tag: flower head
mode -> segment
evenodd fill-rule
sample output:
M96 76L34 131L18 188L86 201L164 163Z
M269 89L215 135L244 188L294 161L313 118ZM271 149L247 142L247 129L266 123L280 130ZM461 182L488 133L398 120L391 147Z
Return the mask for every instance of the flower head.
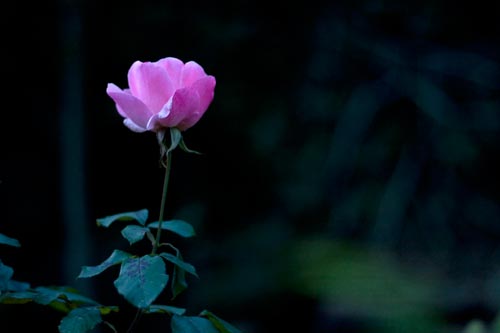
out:
M206 74L203 68L194 61L184 63L179 59L168 57L155 62L134 62L128 73L129 88L123 90L112 83L108 84L106 92L114 100L118 113L124 118L124 123L127 127L136 132L152 131L157 132L166 128L175 127L182 131L186 130L198 122L213 100L216 81L214 77Z

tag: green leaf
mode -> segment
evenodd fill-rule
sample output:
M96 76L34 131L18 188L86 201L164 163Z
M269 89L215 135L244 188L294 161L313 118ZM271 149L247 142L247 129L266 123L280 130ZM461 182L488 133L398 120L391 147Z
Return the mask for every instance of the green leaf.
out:
M170 128L170 138L171 136L170 146L167 150L166 152L167 154L174 150L179 144L180 141L181 143L182 138L182 134L180 130L174 127Z
M69 312L69 314L61 320L59 327L59 333L84 333L89 331L95 327L98 324L102 322L100 311L95 307L86 307L84 308L77 308Z
M199 152L194 150L189 149L186 145L183 139L181 139L181 141L179 143L179 147L184 151L188 153L192 153L194 154L201 155L203 154Z
M171 325L172 333L220 333L209 320L204 318L191 316L182 316L174 315L171 321Z
M72 307L69 305L99 305L97 302L89 298L78 293L74 289L66 287L61 287L56 286L52 287L38 287L34 289L36 296L34 297L34 301L39 304L46 305L52 305L61 310L69 309ZM61 304L66 306L61 308ZM55 302L60 304L51 304Z
M109 216L103 218L97 219L97 226L109 227L113 222L118 221L130 221L134 220L138 222L142 225L145 225L148 217L148 209L143 209L138 211L121 213Z
M114 250L112 254L105 261L100 264L96 266L83 266L78 278L86 278L91 277L97 275L101 273L108 268L114 265L122 263L126 259L132 257L132 255L126 252L118 250Z
M0 244L4 244L16 247L20 247L21 246L18 240L9 237L2 234L0 234Z
M0 298L0 303L5 304L23 304L28 303L33 301L37 294L31 291L22 291L20 292L9 292L1 295Z
M191 224L185 221L181 220L169 220L167 221L163 221L161 227L162 230L168 230L177 234L183 237L187 238L195 236L195 231ZM157 221L151 223L146 226L149 228L159 228L159 222Z
M128 301L135 306L139 308L147 308L156 299L166 286L168 281L168 275L166 274L165 265L162 259L157 256L146 255L142 257L127 259L122 263L119 277L115 280L114 284L119 293Z
M26 282L22 282L14 280L13 281L12 279L8 281L7 286L7 290L17 292L24 291L30 288L30 284Z
M55 286L51 287L38 287L33 289L41 294L58 296L56 297L72 303L79 304L95 305L99 305L99 303L88 297L81 294L74 288L62 286Z
M173 276L171 286L172 293L173 295L172 299L174 299L181 293L188 288L188 286L185 275L185 271L177 266L175 264L173 272Z
M214 314L211 312L207 310L203 310L200 314L200 316L205 317L222 333L242 333L242 331L241 331L222 319L218 317Z
M195 267L192 265L183 261L181 256L179 252L177 257L169 253L162 252L164 253L160 253L160 256L177 266L179 268L197 277L198 277Z
M171 288L173 296L172 299L174 299L188 287L188 286L185 275L185 270L180 268L176 265L174 265L173 274L171 285ZM166 244L171 247L176 253L177 258L182 261L182 257L180 252L176 247L169 243Z
M161 253L160 255L166 260L174 264L173 275L171 286L173 296L172 298L174 299L182 292L187 289L188 285L185 276L185 272L187 272L197 277L198 277L195 268L191 264L184 262L179 250L173 246L171 246L176 252L175 256L169 253Z
M150 232L148 228L134 225L129 225L124 228L121 233L123 237L127 239L131 245L143 239L145 234L148 232Z
M98 309L101 315L106 315L112 312L118 312L119 310L118 306L97 306Z
M172 306L164 305L152 305L144 312L149 313L166 313L172 315L182 315L184 314L186 310L184 308L180 308Z
M14 272L13 268L10 267L3 264L1 260L0 261L0 291L8 290L9 282L12 277Z

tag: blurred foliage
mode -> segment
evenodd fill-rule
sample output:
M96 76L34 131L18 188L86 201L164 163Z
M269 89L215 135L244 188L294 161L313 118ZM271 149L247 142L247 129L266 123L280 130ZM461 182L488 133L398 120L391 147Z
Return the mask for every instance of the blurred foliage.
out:
M138 135L125 129L104 91L107 81L126 86L126 70L134 60L156 60L167 55L197 61L218 79L214 103L199 124L184 135L189 147L205 153L201 156L176 155L169 195L169 217L182 219L194 224L198 237L181 243L185 259L197 266L200 279L177 305L211 309L246 332L300 331L313 333L334 332L480 332L491 328L500 305L499 186L500 75L498 10L496 4L472 3L460 6L450 1L398 1L280 2L219 1L208 3L161 1L87 1L79 3L83 19L83 54L85 73L87 184L90 216L104 216L114 212L143 208L158 209L162 171L154 172L159 157L154 135ZM23 86L25 65L35 53L46 67L28 69L39 89L29 96L23 91L13 91L15 100L27 100L24 129L33 136L16 137L16 145L4 148L6 165L0 186L6 206L6 233L44 251L38 255L57 258L58 248L49 248L35 236L45 223L58 227L57 191L51 189L58 180L56 165L58 137L52 123L57 120L55 89L38 79L58 72L57 26L44 25L48 19L35 15L37 8L21 9L15 6L10 24L27 24L28 35L6 38L9 68L4 68L13 86ZM120 237L92 229L95 233L92 253L106 252L119 246ZM15 226L18 220L32 221L33 235L22 234ZM96 286L104 302L112 298L104 281ZM33 176L31 167L34 163L44 178ZM7 114L7 123L17 122L17 114ZM47 269L39 277L48 281ZM20 272L20 279L34 272Z

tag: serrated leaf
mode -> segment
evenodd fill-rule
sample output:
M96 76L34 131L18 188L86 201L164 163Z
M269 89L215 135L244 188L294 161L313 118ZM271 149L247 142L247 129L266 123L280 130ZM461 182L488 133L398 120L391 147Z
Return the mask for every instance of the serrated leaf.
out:
M167 313L171 315L182 315L185 313L186 309L172 306L164 305L152 305L144 312L149 313Z
M203 310L200 314L200 316L205 317L212 322L213 325L222 333L242 333L242 331L241 331L235 327L224 320L218 317L214 314L211 312L207 310Z
M140 223L141 225L145 225L148 217L148 209L143 209L138 211L121 213L97 219L97 226L108 227L114 222L117 221L132 221L134 220Z
M207 319L201 317L189 316L184 316L174 315L171 321L171 325L172 333L220 333L211 322Z
M87 307L83 308L77 308L69 312L67 316L62 319L59 328L59 333L84 333L89 331L95 327L98 324L102 322L100 311L95 307Z
M172 254L163 252L164 253L160 253L160 256L177 266L179 268L197 277L198 277L195 267L192 265L183 261L179 253L177 257L173 255Z
M119 293L128 301L135 306L139 308L147 308L156 299L166 286L168 281L168 277L163 260L157 256L148 255L138 258L131 258L124 261L121 266L119 277L115 280L114 284Z
M132 255L126 252L118 250L114 250L110 256L105 261L100 264L96 266L83 266L78 278L86 278L91 277L97 275L101 273L108 268L114 265L120 264L126 259L132 257Z
M177 234L183 237L187 238L195 236L195 231L191 224L185 221L175 219L177 220L173 220L163 221L161 227L162 230L168 230ZM149 228L153 228L157 229L159 226L159 222L157 221L151 223L146 226Z
M11 245L9 246L19 247L21 246L18 240L15 239L7 236L3 234L0 234L0 244Z
M129 225L124 228L121 233L123 237L129 241L130 245L131 245L143 239L146 233L149 232L149 229L145 227L133 225Z

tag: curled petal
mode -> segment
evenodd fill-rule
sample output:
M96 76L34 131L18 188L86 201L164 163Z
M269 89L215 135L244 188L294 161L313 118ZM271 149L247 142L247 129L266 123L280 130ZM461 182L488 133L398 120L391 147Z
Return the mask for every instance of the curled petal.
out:
M208 108L214 97L214 91L216 83L215 77L211 76L207 76L200 79L193 84L191 88L197 92L200 98L199 112L204 113Z
M138 98L145 104L146 104L153 113L159 112L162 107L169 99L172 95L175 89L166 69L162 66L155 63L148 62L144 63L136 61L129 70L128 79L131 93Z
M202 78L207 76L205 72L201 66L195 62L193 61L188 61L184 66L181 77L181 86L184 87L190 87L193 83Z
M176 58L171 57L167 57L156 62L156 64L160 65L161 66L166 70L169 77L174 86L175 89L181 88L181 75L184 64L182 61Z
M123 122L129 129L135 132L136 132L140 133L146 131L147 129L137 125L133 121L128 118L125 118Z
M107 90L106 89L107 94L111 97L110 93L118 93L122 92L124 93L128 93L129 89L126 89L122 90L114 84L112 83L108 83ZM118 112L122 117L126 118L127 116L118 104L115 104Z
M158 118L158 121L161 126L168 127L177 127L180 122L189 117L199 109L200 101L199 96L197 92L191 89L178 89L174 94L171 101L165 106L169 109L168 115L164 118Z
M191 88L192 90L197 92L200 100L199 106L196 111L191 113L180 122L177 126L181 131L183 131L191 127L199 121L208 108L213 99L214 95L214 90L216 82L214 76L207 76L195 82Z
M164 121L171 113L172 102L173 98L170 98L168 102L162 108L159 113L155 114L151 117L147 126L147 129L155 132L165 126L160 123L160 120ZM169 118L169 122L173 123L176 121L174 120Z
M148 122L152 115L151 111L148 108L143 102L131 94L121 90L114 84L108 84L107 93L114 101L116 105L118 112L124 117L130 119L133 123L142 128L146 128Z

